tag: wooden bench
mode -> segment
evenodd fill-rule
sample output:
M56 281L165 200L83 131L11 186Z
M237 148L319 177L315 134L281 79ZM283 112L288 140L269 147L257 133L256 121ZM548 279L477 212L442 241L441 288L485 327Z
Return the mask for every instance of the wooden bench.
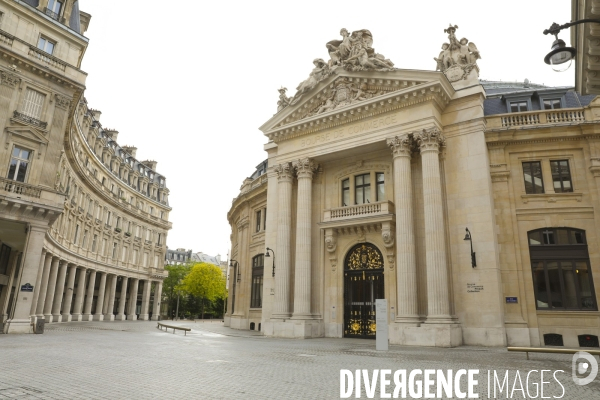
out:
M156 327L161 329L164 327L166 332L168 328L173 329L173 335L175 332L175 330L183 330L186 337L187 332L192 330L189 328L181 327L177 326L169 325L158 322Z
M574 354L578 352L586 352L592 355L599 356L600 358L600 350L582 349L575 349L553 348L544 348L522 347L507 347L508 351L522 352L526 353L527 360L529 360L529 353L542 353L565 354Z

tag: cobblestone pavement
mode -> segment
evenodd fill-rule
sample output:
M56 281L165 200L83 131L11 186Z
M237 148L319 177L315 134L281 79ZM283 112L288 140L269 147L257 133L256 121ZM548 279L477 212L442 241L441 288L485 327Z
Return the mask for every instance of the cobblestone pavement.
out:
M164 321L168 323L192 328L186 337L180 330L175 333L158 330L155 322L125 322L54 323L47 326L44 335L0 335L0 399L297 399L324 399L340 397L340 370L407 369L479 369L477 390L481 398L487 398L487 371L509 372L509 381L512 388L517 369L525 387L527 372L531 370L565 370L557 375L565 389L564 399L600 399L600 377L587 386L574 386L571 377L571 356L533 354L528 361L523 353L509 353L504 349L468 347L449 349L391 346L389 352L376 352L374 341L354 339L322 339L298 340L266 338L255 332L233 330L225 327L220 322ZM548 373L543 380L552 382L544 386L544 397L560 397L564 392ZM525 398L521 391L515 391L512 398ZM531 398L535 397L535 385L529 384ZM363 386L362 398L366 398Z

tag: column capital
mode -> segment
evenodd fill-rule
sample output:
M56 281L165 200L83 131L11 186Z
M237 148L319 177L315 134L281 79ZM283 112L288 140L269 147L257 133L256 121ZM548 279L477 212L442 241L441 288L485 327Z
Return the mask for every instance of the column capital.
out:
M424 129L411 133L414 139L420 147L421 152L426 151L439 151L439 148L445 146L445 137L440 130L436 126L431 128Z
M293 177L293 169L291 163L287 162L274 166L274 170L277 175L279 181L292 181Z
M308 158L303 158L305 159L300 159L292 162L293 167L296 171L298 178L307 178L311 179L313 174L319 166L312 159Z
M410 158L412 153L413 148L415 144L414 140L410 134L406 133L406 134L399 135L392 138L387 138L387 144L391 149L394 157L406 157Z

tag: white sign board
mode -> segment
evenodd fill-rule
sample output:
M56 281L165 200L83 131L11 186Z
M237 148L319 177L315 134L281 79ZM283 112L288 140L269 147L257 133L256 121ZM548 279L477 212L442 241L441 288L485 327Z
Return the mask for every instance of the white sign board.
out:
M388 350L389 341L388 340L388 332L387 299L376 299L376 350Z

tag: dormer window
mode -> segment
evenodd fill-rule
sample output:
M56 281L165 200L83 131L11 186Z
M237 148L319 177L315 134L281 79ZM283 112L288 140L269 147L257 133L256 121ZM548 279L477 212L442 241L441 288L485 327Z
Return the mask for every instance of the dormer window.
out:
M63 3L59 1L55 0L49 0L48 5L48 6L45 11L46 15L50 17L55 20L59 20L60 15L62 8Z
M514 113L517 112L523 112L528 111L528 102L526 101L512 101L514 102L510 102L510 112Z
M561 103L561 99L559 98L554 98L552 99L544 99L542 102L543 106L545 110L554 109L558 109L562 108Z

